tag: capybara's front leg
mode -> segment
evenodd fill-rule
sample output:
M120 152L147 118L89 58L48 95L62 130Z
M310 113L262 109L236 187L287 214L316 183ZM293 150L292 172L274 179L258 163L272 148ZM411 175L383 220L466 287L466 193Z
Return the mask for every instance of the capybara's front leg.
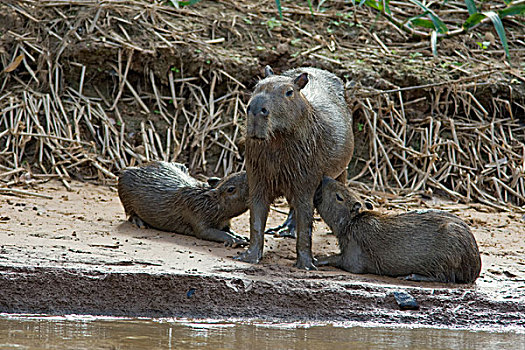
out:
M316 257L316 261L315 264L317 267L324 266L334 266L332 267L342 268L342 255L340 254L334 254L336 255L332 255L323 257Z
M244 237L240 236L224 231L213 228L208 228L195 235L198 237L198 238L211 241L220 242L225 244L225 246L237 247L241 247L247 245L248 241Z
M258 263L262 257L264 245L264 235L267 217L269 210L269 205L267 202L260 200L253 200L250 209L250 240L249 247L246 251L239 255L236 259L242 261L252 263Z
M312 233L313 211L313 201L311 198L308 203L302 202L295 205L295 211L297 222L297 239L296 244L297 258L296 267L302 269L311 270L315 270L314 260L312 254Z

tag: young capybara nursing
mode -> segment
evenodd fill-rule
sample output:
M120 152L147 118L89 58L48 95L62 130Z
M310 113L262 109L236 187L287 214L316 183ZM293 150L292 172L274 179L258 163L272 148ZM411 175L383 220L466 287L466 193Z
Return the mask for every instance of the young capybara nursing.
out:
M246 211L248 207L248 188L245 172L235 173L225 178L212 187L206 183L197 180L190 176L185 166L181 164L164 162L151 162L144 166L127 168L122 172L118 182L118 194L130 221L140 227L151 227L161 230L194 236L198 238L212 241L223 242L229 246L242 246L247 244L246 238L237 235L230 230L230 220Z
M476 241L467 224L455 215L439 210L423 210L394 215L386 215L373 211L361 211L362 205L353 193L343 185L325 176L315 195L315 205L320 215L337 236L341 252L342 253L318 259L317 266L331 265L353 273L368 273L392 276L405 276L409 279L421 281L432 281L462 283L471 283L480 275L481 261Z
M314 193L323 175L346 179L346 168L352 156L354 144L352 129L352 119L344 97L344 87L342 81L332 73L314 68L298 68L276 76L268 65L265 70L265 78L257 84L249 102L247 113L245 156L250 198L250 247L237 258L243 261L256 263L262 258L265 227L270 205L278 196L284 196L293 208L297 234L297 267L305 269L315 269L311 249L312 241L313 201Z

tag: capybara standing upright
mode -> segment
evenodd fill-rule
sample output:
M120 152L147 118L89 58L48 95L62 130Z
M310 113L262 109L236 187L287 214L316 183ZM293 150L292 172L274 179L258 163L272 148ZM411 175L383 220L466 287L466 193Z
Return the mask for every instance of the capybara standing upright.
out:
M201 239L222 242L230 246L242 246L248 243L245 238L237 235L230 230L230 220L246 211L248 207L248 186L245 172L235 173L225 178L212 187L191 177L183 164L157 161L144 166L127 168L122 172L118 182L118 194L130 221L140 227L151 227L161 230L194 236Z
M312 241L313 201L314 193L323 175L346 179L346 168L352 156L354 144L352 128L352 119L344 97L344 87L342 81L332 73L314 68L298 68L276 76L268 65L265 70L265 78L257 84L249 102L247 113L245 156L250 198L250 247L237 259L248 262L257 263L262 257L264 241L264 233L270 204L279 196L284 196L294 210L297 230L297 267L305 269L315 269L311 249Z
M333 179L325 177L317 190L314 202L319 214L337 236L341 253L318 259L317 265L331 265L353 273L368 273L392 276L403 276L413 280L461 283L472 283L480 275L481 261L476 241L467 224L455 215L439 210L422 210L393 215L386 215L373 211L361 211L362 205L348 188Z

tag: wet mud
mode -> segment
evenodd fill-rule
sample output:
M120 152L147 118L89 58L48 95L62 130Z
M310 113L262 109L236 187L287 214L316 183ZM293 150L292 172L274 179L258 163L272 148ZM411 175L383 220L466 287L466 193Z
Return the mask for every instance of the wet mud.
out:
M69 192L58 182L48 182L30 190L53 198L0 195L0 312L19 313L82 314L126 316L258 319L284 321L350 321L385 324L413 324L454 328L525 329L525 254L522 213L494 212L489 207L464 205L440 201L430 201L425 205L454 212L470 224L482 254L482 270L480 278L472 285L409 282L400 279L370 275L357 275L331 268L323 268L317 271L302 271L293 267L295 260L295 240L266 236L264 257L259 265L253 265L236 261L231 258L243 250L186 236L149 229L138 229L127 222L115 188L72 182L73 191ZM322 221L315 222L313 250L316 255L333 253L338 250L336 240ZM396 291L408 292L418 301L419 310L401 310L393 297ZM249 213L233 220L233 229L240 234L249 236ZM278 204L270 214L268 226L275 226L285 218L286 207Z

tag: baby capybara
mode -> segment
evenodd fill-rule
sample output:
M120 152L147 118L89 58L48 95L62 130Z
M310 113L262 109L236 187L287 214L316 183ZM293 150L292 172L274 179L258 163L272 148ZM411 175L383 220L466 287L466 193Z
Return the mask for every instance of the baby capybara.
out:
M239 260L256 263L262 258L265 227L270 205L277 197L284 196L293 208L295 224L297 232L297 267L305 269L315 269L311 249L312 243L313 201L314 193L324 174L346 180L346 168L352 156L354 144L352 129L352 118L345 100L343 82L333 74L324 70L312 68L297 68L276 76L268 65L265 70L265 78L257 84L249 102L247 114L245 153L246 165L250 196L250 245L247 251L240 255Z
M480 275L481 261L476 241L467 224L455 215L439 210L422 210L393 215L386 215L373 211L362 211L362 205L351 191L340 183L325 176L316 193L314 202L319 214L337 236L341 252L342 253L318 259L317 266L331 265L353 273L368 273L392 276L403 276L413 280L461 283L471 283ZM372 208L367 202L367 207Z
M212 241L223 242L228 246L242 246L247 244L246 238L237 235L230 230L230 220L246 211L248 207L248 188L245 172L235 173L221 180L212 187L206 183L197 180L189 175L186 167L182 164L157 161L140 167L133 167L125 169L119 178L118 185L118 193L126 214L131 222L142 228L147 227L194 236L198 238Z

